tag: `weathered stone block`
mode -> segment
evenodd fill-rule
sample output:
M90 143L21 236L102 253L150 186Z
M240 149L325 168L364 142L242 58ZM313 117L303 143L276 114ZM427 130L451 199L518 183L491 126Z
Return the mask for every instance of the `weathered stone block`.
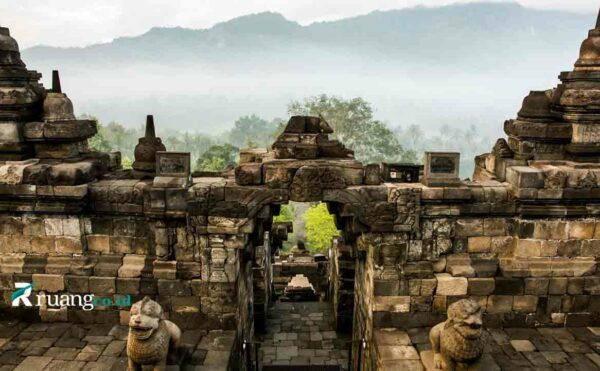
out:
M56 252L60 254L64 254L83 253L83 245L80 237L64 236L58 236L55 240L55 244Z
M411 311L414 312L431 312L432 306L432 297L430 296L411 296Z
M87 235L86 238L88 249L89 251L101 253L109 253L110 249L109 236L105 235Z
M77 218L64 218L66 219L62 219L62 227L63 235L68 236L72 236L77 237L81 236L81 229L80 220Z
M522 295L524 290L524 281L519 278L513 278L495 277L495 289L494 293L497 295Z
M23 234L31 236L46 236L45 229L45 223L43 218L28 216L23 216Z
M499 236L497 237L491 237L490 252L496 254L500 257L501 256L511 256L514 252L515 242L515 238L510 236Z
M99 277L93 276L89 278L89 284L90 292L94 294L104 296L111 295L115 294L116 290L116 283L114 277Z
M591 239L593 240L582 241L582 245L581 254L583 256L590 256L595 258L599 258L600 256L600 239Z
M595 259L591 257L573 257L570 262L570 266L571 267L567 268L572 270L573 276L578 277L591 275L595 273L597 269Z
M569 277L568 280L567 289L567 293L570 295L579 295L583 294L585 279L584 277Z
M173 312L184 313L195 313L200 312L200 298L193 296L173 296L171 299L171 304Z
M158 289L159 295L164 296L191 296L191 288L189 280L176 280L158 279Z
M14 235L10 236L6 236L6 243L11 246L9 252L21 252L28 253L32 252L31 247L31 239L29 236L21 235Z
M369 185L377 185L381 184L382 180L382 172L380 164L367 164L364 169L364 184Z
M140 294L143 295L157 295L158 291L157 286L157 280L153 278L141 278L140 281Z
M374 295L381 296L395 296L399 294L399 280L385 280L375 279L373 283L374 287L373 286Z
M66 256L60 255L58 256L48 256L47 264L45 268L45 273L50 274L60 274L62 275L70 273L71 257L67 255Z
M434 293L437 286L437 281L434 277L430 279L421 279L420 295L425 296L432 296Z
M135 295L139 294L140 288L140 278L122 278L118 277L120 278L116 278L116 292L120 294L128 294Z
M136 278L142 276L142 272L145 268L150 271L151 269L149 258L143 255L125 255L123 258L123 262L122 266L118 269L118 276L125 278Z
M545 257L553 257L558 255L558 250L559 242L561 241L553 240L543 240L541 244L540 255L540 256Z
M546 278L525 278L525 285L524 294L529 295L544 296L548 294L549 283L550 279Z
M399 312L403 312L405 313L410 312L410 296L376 296L374 299L374 305L373 310L377 312L391 312L395 313Z
M6 216L2 216L0 219L0 234L5 235L18 235L23 234L24 225L22 219L19 217Z
M235 170L235 175L236 183L240 185L257 185L261 184L262 180L262 163L247 163L245 164L240 164Z
M471 218L467 219L457 219L455 225L455 237L466 237L479 236L483 235L483 219L475 218Z
M531 313L536 312L538 300L538 296L528 295L523 295L521 296L515 296L513 302L513 310L518 311L516 312Z
M94 267L94 276L111 277L116 277L118 270L122 264L122 256L118 255L102 255L97 257L97 262Z
M129 254L133 253L133 237L121 236L109 236L110 252L112 253Z
M421 281L422 280L417 279L413 279L408 281L409 285L409 295L413 296L417 296L420 295Z
M455 296L466 295L468 290L468 283L467 278L461 277L453 277L449 274L445 273L434 274L437 280L437 285L436 294L446 296Z
M551 239L553 240L566 239L568 238L568 226L567 222L562 221L548 220L538 220L533 223L533 238L546 240Z
M584 291L589 294L594 295L600 295L600 277L585 277Z
M422 190L421 198L424 199L428 200L443 199L444 197L444 188L440 187L424 187Z
M33 254L27 254L24 258L23 273L38 273L42 274L45 273L45 269L47 262L47 256L43 255Z
M561 278L552 278L549 280L548 293L550 295L561 295L566 293L568 283L568 279L563 277L559 277Z
M544 181L545 177L543 171L539 169L531 167L525 166L515 166L507 168L506 173L506 181L520 188L544 188Z
M484 224L484 230L483 232L485 236L502 236L508 234L508 221L504 218L485 218L483 222Z
M45 227L46 235L49 236L59 236L63 235L63 230L62 219L56 218L46 218L45 221Z
M55 239L54 235L49 237L31 237L31 249L37 253L43 254L47 254L54 253L56 250L55 243ZM0 238L0 244L2 244L2 240ZM1 251L1 245L0 248Z
M594 234L595 224L594 220L579 220L575 221L569 221L567 226L568 234L569 239L592 239Z
M65 287L67 292L72 293L90 293L89 282L89 277L83 276L65 275L64 279L65 281Z
M480 237L468 237L468 253L485 253L490 252L491 246L491 237L484 236Z
M59 274L33 274L32 278L34 285L35 290L44 291L48 293L53 293L63 291L65 287L64 284L64 276Z
M155 260L153 263L153 274L155 278L160 279L173 280L176 278L177 266L177 261L165 261Z
M541 241L533 239L520 239L516 241L516 245L514 253L514 256L519 257L533 257L540 256L541 252Z
M513 296L507 295L492 295L488 297L487 306L487 313L507 313L512 311L513 301Z
M484 296L492 294L494 292L495 284L494 278L468 278L468 295L479 295Z

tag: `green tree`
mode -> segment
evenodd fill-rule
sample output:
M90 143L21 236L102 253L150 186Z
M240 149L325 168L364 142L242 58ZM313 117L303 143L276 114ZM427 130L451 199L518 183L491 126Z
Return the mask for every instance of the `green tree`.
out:
M306 232L307 246L310 251L324 253L331 245L332 238L339 236L340 234L335 225L333 217L329 212L325 203L320 203L310 207L304 215Z
M289 204L281 205L280 214L273 217L273 222L294 222L294 209L293 205ZM282 247L282 251L286 252L290 250L294 244L295 240L295 234L293 231L292 233L288 233L287 240L283 242Z
M274 216L273 219L274 222L292 222L294 218L293 213L292 206L287 204L281 205L281 206L279 215Z
M128 170L132 169L132 165L133 163L131 159L129 157L125 156L123 156L121 162L122 167L124 170Z
M133 151L140 137L144 135L137 130L126 128L119 123L113 121L103 127L104 135L106 139L111 145L114 150L120 151L125 155L133 157Z
M367 163L376 162L417 161L414 153L404 150L398 139L385 123L373 118L373 111L370 103L361 98L344 99L339 97L322 94L322 95L307 98L302 101L292 101L288 106L288 114L293 115L309 115L320 116L325 119L334 131L333 136L340 141L347 147L355 151L355 157L359 160Z
M113 150L112 144L107 140L103 126L97 122L97 133L92 137L88 139L88 144L91 149L102 152L109 152Z
M215 144L210 146L205 152L201 154L196 162L196 170L213 171L221 171L230 166L235 166L237 163L239 149L236 147L226 143L227 144Z
M245 146L254 147L265 147L271 144L271 134L276 128L275 124L253 114L249 116L244 116L237 119L234 124L234 128L230 132L228 141L233 145L239 147Z

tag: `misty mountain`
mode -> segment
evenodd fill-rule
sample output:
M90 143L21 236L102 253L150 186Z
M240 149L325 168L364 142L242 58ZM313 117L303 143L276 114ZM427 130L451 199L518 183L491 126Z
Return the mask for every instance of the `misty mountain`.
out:
M377 11L366 15L329 22L322 22L304 26L286 19L281 14L268 12L240 17L216 25L209 29L153 28L141 36L116 38L113 42L80 48L60 48L37 46L24 51L25 58L33 64L43 66L73 66L89 68L95 66L128 66L139 64L168 64L172 66L224 63L231 67L257 63L256 68L270 66L273 60L261 60L260 56L280 54L276 59L288 61L295 65L309 66L312 60L321 58L305 52L313 50L346 56L375 58L407 64L442 66L470 66L485 70L508 62L522 64L524 59L542 60L547 57L570 52L570 58L578 46L573 40L581 40L585 30L593 25L593 16L554 11L528 9L514 3L477 3L436 8L415 8L387 11Z
M286 104L291 100L322 93L363 97L373 103L377 117L388 121L392 126L414 124L424 127L476 125L487 131L498 132L504 119L516 113L523 96L531 89L546 89L555 85L557 73L570 68L577 57L579 45L595 22L595 15L530 9L511 3L475 3L432 8L419 7L406 9L374 12L361 16L303 26L276 13L252 14L221 23L207 29L153 28L139 36L117 38L111 42L79 48L33 47L21 52L27 65L49 77L52 69L60 69L64 89L74 100L77 112L95 115L104 121L116 120L128 125L140 125L146 113L155 113L159 129L162 121L173 128L214 132L228 128L238 116L254 113L267 118L286 115Z

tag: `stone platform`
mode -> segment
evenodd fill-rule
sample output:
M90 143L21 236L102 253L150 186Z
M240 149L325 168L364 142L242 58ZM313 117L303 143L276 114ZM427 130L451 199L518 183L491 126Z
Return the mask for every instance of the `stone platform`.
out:
M330 303L316 302L297 302L295 303L275 303L268 313L267 324L267 333L257 336L262 343L260 353L260 365L287 365L296 366L319 365L339 365L342 370L347 370L348 364L348 344L351 335L336 333L335 328L335 322Z
M488 329L484 330L483 339L485 345L483 370L490 371L511 370L600 370L600 327L579 327L577 328L520 328ZM430 371L431 361L431 348L428 337L429 328L414 328L407 331L396 329L380 329L375 331L375 337L378 369L383 370Z
M123 371L127 370L126 344L129 327L124 326L98 325L76 325L68 323L40 323L30 324L14 321L0 321L0 371L14 370L23 371L38 370L55 371L104 370ZM231 331L183 330L182 345L189 349L191 354L185 360L182 370L197 371L208 371L227 370L235 333ZM168 366L166 370L178 370L178 366Z

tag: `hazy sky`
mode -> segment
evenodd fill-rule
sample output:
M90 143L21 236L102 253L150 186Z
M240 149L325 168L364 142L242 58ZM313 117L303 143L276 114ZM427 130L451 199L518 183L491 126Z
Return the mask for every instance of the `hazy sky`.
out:
M9 27L19 42L22 48L39 44L58 46L80 46L109 41L118 36L129 36L143 33L153 26L179 26L191 28L205 28L226 20L242 15L265 11L281 12L286 18L305 24L317 21L330 20L367 13L377 9L384 10L416 6L434 6L445 5L457 2L456 0L248 0L56 0L49 1L31 0L0 0L0 25ZM524 6L547 9L560 9L578 12L596 12L598 8L598 0L516 0ZM477 2L480 0L468 0L463 2Z

